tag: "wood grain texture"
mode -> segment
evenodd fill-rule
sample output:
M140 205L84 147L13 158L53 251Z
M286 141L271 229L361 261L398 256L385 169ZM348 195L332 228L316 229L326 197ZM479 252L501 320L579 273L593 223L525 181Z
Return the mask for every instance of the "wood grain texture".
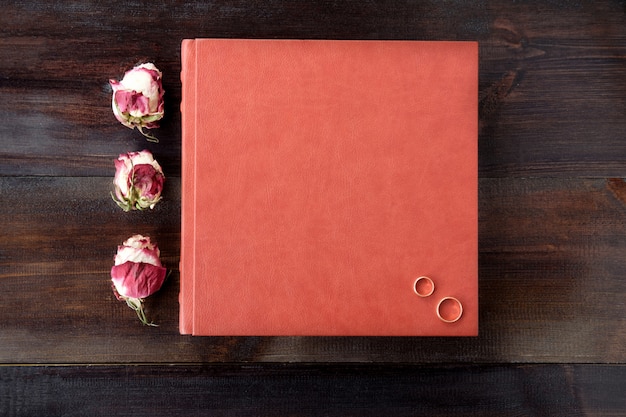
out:
M111 178L0 177L0 206L4 208L4 237L0 242L0 293L8 295L0 306L0 363L107 363L259 361L445 363L497 362L622 363L626 360L626 320L625 312L626 286L622 257L626 250L626 206L622 179L480 179L479 218L480 335L476 338L198 338L178 336L178 277L180 214L180 180L167 179L164 200L151 212L123 213L108 196ZM109 272L116 247L132 233L142 233L155 237L162 250L162 259L173 272L163 289L147 301L147 312L161 327L142 327L130 309L115 299L111 291ZM15 196L35 196L28 205L14 204Z
M0 414L9 417L25 415L156 416L186 415L203 416L382 416L448 416L452 415L511 416L621 416L626 405L622 390L626 380L626 368L591 365L483 366L412 367L408 366L345 366L329 368L324 366L294 365L242 366L225 365L221 366L126 367L108 366L90 367L0 367Z
M157 4L88 1L79 3L15 2L4 7L0 22L0 114L12 122L0 125L1 156L0 175L110 175L106 165L109 157L120 149L134 150L146 146L142 136L117 124L110 111L108 78L120 78L124 71L139 61L153 60L165 74L166 116L157 134L163 143L158 148L166 171L175 176L180 172L180 136L178 107L180 100L180 40L191 37L316 38L347 39L462 39L480 41L480 173L484 176L625 176L626 150L623 139L626 128L626 14L622 1L564 2L451 1L447 3L402 1L392 2L315 2L303 5L277 1L261 2L164 2Z
M37 2L21 0L1 3L0 24L0 303L0 415L331 415L625 416L626 356L626 139L626 4L623 0L581 1L485 1L283 1L71 1ZM480 336L473 338L274 338L246 337L196 338L178 336L178 265L180 249L180 40L195 37L475 40L480 44L479 103L479 198ZM113 298L108 274L117 245L134 232L148 234L158 241L171 275L162 290L147 301L147 312L161 327L142 327L130 309ZM163 71L167 113L156 133L161 143L149 143L137 132L122 127L111 114L109 79L144 61L153 61ZM164 199L151 213L122 213L110 198L114 158L121 152L150 148L163 167L167 178Z

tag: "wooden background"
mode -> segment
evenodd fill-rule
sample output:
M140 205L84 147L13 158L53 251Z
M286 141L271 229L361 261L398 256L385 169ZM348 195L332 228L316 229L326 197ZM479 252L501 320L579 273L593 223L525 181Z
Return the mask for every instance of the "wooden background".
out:
M528 416L626 416L626 172L626 1L405 1L137 1L0 1L0 384L0 416L132 415L137 416L376 416L453 415ZM479 222L480 336L473 338L223 337L196 338L178 335L178 265L180 249L180 40L194 37L364 39L473 40L480 41ZM158 240L164 263L174 271L163 289L147 301L147 312L161 327L142 327L133 312L112 296L109 272L117 245L133 233L144 233ZM155 145L118 123L111 112L109 78L118 78L134 64L152 60L164 73L166 114ZM155 154L167 176L164 200L151 212L124 214L111 200L113 161L119 153L147 148Z

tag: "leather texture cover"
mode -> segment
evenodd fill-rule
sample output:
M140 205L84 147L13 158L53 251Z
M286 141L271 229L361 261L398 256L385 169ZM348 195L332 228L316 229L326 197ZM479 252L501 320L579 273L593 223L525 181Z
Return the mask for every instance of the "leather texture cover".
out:
M182 216L180 330L183 334L216 335L471 336L478 334L477 196L478 46L473 42L184 39L182 46ZM436 313L440 300L454 296L462 305L462 315L454 322L443 321ZM416 294L415 280L421 276L430 276L435 290L425 298Z

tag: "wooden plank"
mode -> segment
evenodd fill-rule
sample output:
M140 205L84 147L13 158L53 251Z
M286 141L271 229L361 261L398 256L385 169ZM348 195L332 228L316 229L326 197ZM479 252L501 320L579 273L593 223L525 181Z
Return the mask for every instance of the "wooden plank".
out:
M435 366L431 367L352 365L326 366L322 365L206 366L107 366L33 367L0 367L0 414L8 417L26 415L80 415L103 416L116 415L151 416L191 415L200 416L247 416L252 415L275 416L427 416L474 415L503 417L524 415L575 416L626 416L626 399L623 395L623 388L626 383L626 366L577 365Z
M165 161L166 170L176 176L180 170L180 120L178 109L180 98L180 41L184 38L203 36L362 39L468 39L480 41L480 175L496 177L539 175L544 176L626 176L626 151L623 138L626 130L626 104L623 99L626 89L626 14L620 1L606 1L587 3L529 1L511 7L510 2L454 2L454 6L400 2L388 5L357 2L330 3L293 7L276 2L259 8L255 5L198 4L193 2L176 7L156 3L147 8L120 2L45 5L34 2L19 2L3 8L0 49L0 113L9 123L0 124L0 175L107 175L107 161L120 152L151 146ZM166 94L166 117L157 133L163 143L158 147L147 144L140 135L116 123L109 108L110 92L107 79L118 77L139 60L154 60L163 71ZM142 15L140 25L132 17Z
M0 81L0 115L11 122L0 124L0 175L7 176L27 175L48 176L113 176L115 172L113 161L121 153L146 149L152 151L167 175L180 176L180 115L178 111L178 103L170 90L166 103L167 118L162 128L156 129L155 135L160 143L149 143L138 131L126 128L115 119L111 109L111 94L106 75L101 74L104 78L91 83L65 83L23 82L17 83Z
M484 415L625 416L626 305L623 256L626 248L626 144L626 11L623 1L525 1L369 2L199 1L153 3L87 0L79 2L8 2L0 15L0 278L0 415L344 415ZM180 40L197 37L472 40L480 41L480 335L476 338L190 338L177 335L180 209L180 80ZM158 239L166 265L174 270L164 288L147 302L147 312L161 327L143 328L130 310L113 298L108 277L116 245L136 231ZM165 74L166 114L155 145L117 123L111 114L108 81L140 61L155 61ZM121 213L108 197L117 153L149 148L160 161L168 177L164 199L152 213Z
M180 243L180 180L167 179L163 202L147 213L123 213L109 197L112 178L68 177L62 178L0 177L0 210L3 214L0 244L0 318L0 363L169 363L251 361L449 363L495 362L622 363L626 360L626 283L623 279L623 255L626 251L626 183L620 179L480 179L479 238L480 336L475 338L244 338L195 338L178 336L178 267ZM132 311L114 298L110 288L109 272L117 245L134 233L144 233L156 239L162 250L162 259L174 271L162 290L146 302L148 315L161 325L157 328L142 327Z

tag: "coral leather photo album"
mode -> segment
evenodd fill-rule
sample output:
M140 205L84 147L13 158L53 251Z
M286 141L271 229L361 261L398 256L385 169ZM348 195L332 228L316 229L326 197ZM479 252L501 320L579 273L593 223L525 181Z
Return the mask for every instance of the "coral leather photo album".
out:
M180 334L223 336L472 336L478 335L478 46L476 42L434 41L187 39L182 42L182 179L182 215L180 277Z

